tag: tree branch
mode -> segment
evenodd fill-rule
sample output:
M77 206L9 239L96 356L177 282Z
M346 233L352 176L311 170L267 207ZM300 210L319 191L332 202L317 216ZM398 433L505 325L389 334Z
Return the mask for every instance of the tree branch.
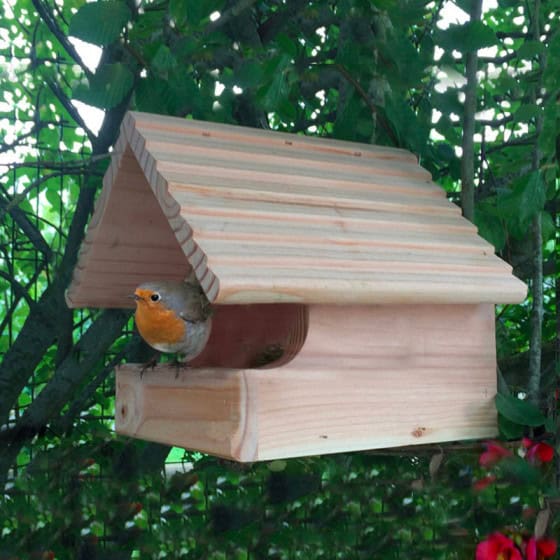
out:
M34 300L30 296L27 289L25 288L16 280L14 276L6 273L0 270L0 277L7 281L10 285L13 292L14 292L18 299L24 299L31 309L35 304Z
M543 277L543 249L542 226L542 212L537 211L532 221L530 233L533 246L532 250L534 257L533 263L532 290L532 307L530 317L530 325L531 329L529 351L529 366L528 393L529 397L534 404L539 405L542 374L541 364L542 360L542 334L544 310ZM534 41L539 41L540 35L540 0L534 0L534 8L532 16L532 36ZM536 103L538 90L542 81L542 73L546 64L546 56L542 53L538 58L540 71L538 83L532 90L532 102ZM539 173L541 154L537 140L533 146L531 170L535 173ZM542 115L539 113L536 118L535 133L538 140L542 131L543 125Z
M50 179L63 176L63 173L59 172L54 172L39 177L33 181L22 191L18 193L9 201L2 201L1 205L4 206L0 214L0 222L6 213L11 213L12 210L25 199L30 192L42 184ZM5 193L3 197L6 197Z
M476 124L484 126L489 126L493 128L496 128L512 122L514 119L513 115L508 115L510 116L505 116L499 119L489 120L485 119L475 120Z
M29 219L24 211L12 204L13 201L6 199L6 194L0 192L0 222L5 213L9 213L11 217L35 248L38 251L43 254L46 261L50 261L52 257L52 250L45 240L40 231Z
M342 64L337 63L333 64L326 64L323 66L332 66L339 71L342 76L352 85L370 110L372 114L376 115L380 124L395 146L399 145L398 139L390 126L383 117L379 114L377 106L373 102L368 94L359 83Z
M535 133L522 138L514 139L508 141L501 144L495 145L490 147L486 147L486 155L500 151L508 148L517 147L523 147L533 145L536 139Z
M29 406L19 420L15 428L7 430L1 434L0 440L7 444L7 448L0 459L0 481L4 478L21 447L38 433L45 428L48 423L49 419L57 415L75 391L83 382L113 343L130 317L131 312L127 310L107 310L102 313L81 338L72 351L56 370L53 378Z
M113 371L115 366L123 362L147 362L149 358L147 351L153 356L152 350L147 350L147 346L138 335L134 335L126 344L95 376L72 402L67 412L53 425L53 429L58 432L67 433L71 430L74 420L80 415L81 411L86 409L89 403L93 401L97 389L107 378Z
M57 98L72 118L85 132L92 144L96 136L88 127L78 111L71 101L63 91L59 84L50 79L46 79L46 83Z
M92 169L94 173L86 175L84 183L80 191L73 217L69 230L64 254L54 281L50 284L28 316L16 340L5 353L0 368L0 427L6 424L12 407L22 389L48 349L56 339L58 310L65 305L64 292L70 280L87 221L92 211L97 187L99 182L95 175L95 158L101 154L105 155L109 147L114 141L130 99L130 94L123 102L113 109L109 110L98 135L92 143Z
M52 17L52 13L46 8L41 0L32 0L33 5L37 11L42 20L47 26L51 32L70 56L84 71L88 77L91 76L91 72L84 63L82 59L73 44L69 41L67 37L57 24L56 20Z
M475 162L474 145L475 117L477 105L477 75L478 57L476 49L466 53L466 65L465 74L466 79L463 126L461 169L461 205L463 216L472 222L474 218L474 198L475 187L474 180ZM470 23L480 21L482 10L482 0L472 0L470 10Z
M47 123L35 123L31 129L27 132L20 135L17 139L10 143L0 142L0 153L4 153L9 151L21 145L24 140L29 137L33 136L43 128L47 126Z

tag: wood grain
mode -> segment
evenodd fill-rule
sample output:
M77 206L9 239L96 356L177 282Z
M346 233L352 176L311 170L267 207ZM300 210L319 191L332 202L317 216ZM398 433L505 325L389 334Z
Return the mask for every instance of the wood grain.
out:
M300 352L288 364L270 369L220 369L199 367L177 372L172 368L160 366L140 378L138 365L121 366L117 373L116 429L119 433L195 449L241 461L251 461L494 436L497 432L493 398L496 391L494 321L492 305L387 305L383 306L310 306L307 338Z
M83 244L66 302L73 307L128 307L132 302L126 298L140 282L159 279L182 280L193 271L211 301L218 304L273 303L277 302L358 304L516 302L525 298L526 286L511 275L511 267L494 255L493 247L477 235L475 227L461 216L459 208L447 200L445 192L429 180L429 174L417 164L414 155L398 149L322 139L132 112L125 117L111 164L104 179L104 187Z

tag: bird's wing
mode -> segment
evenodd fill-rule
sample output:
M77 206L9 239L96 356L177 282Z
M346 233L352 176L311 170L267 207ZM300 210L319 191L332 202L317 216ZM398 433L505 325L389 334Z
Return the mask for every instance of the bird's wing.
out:
M187 293L184 309L179 312L179 316L184 320L190 322L201 322L206 320L211 314L211 305L200 286L191 284Z

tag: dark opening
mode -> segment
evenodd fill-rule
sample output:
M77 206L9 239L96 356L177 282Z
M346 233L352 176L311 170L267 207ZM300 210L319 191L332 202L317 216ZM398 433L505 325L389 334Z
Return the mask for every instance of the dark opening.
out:
M255 304L253 305L215 305L214 310L212 330L207 346L201 354L190 363L194 367L211 367L254 368L275 367L288 362L294 358L302 347L306 337L308 326L308 308L301 304Z

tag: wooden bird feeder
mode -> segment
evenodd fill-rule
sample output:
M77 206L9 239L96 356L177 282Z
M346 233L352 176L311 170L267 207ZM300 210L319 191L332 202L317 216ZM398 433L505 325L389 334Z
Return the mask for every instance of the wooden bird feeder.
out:
M205 350L186 370L161 365L141 376L138 363L117 368L116 429L121 434L175 445L241 461L250 461L495 436L497 429L493 398L496 392L494 304L521 302L527 289L483 239L410 153L402 150L147 114L127 114L66 298L71 307L131 307L129 296L140 282L159 279L182 280L194 273L215 307L212 335Z

